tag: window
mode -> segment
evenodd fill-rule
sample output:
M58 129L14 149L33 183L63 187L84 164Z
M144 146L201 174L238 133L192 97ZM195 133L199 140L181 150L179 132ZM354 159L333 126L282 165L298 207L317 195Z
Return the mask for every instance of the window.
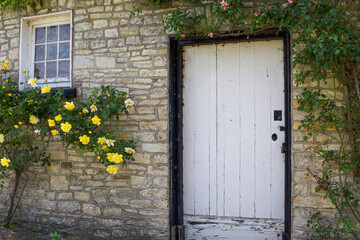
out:
M20 91L26 86L28 77L36 77L38 80L38 85L47 85L53 87L71 87L72 47L72 35L71 12L63 12L59 13L56 13L32 17L23 18L21 24L20 63L20 67L19 69L20 79ZM26 73L22 72L24 68L28 72Z

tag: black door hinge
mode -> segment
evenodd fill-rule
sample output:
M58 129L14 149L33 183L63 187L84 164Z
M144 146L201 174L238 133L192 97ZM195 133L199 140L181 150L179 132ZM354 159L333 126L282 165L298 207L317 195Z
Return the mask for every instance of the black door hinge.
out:
M184 232L184 227L181 225L174 225L176 226L172 226L171 231L171 240L183 240L185 239Z

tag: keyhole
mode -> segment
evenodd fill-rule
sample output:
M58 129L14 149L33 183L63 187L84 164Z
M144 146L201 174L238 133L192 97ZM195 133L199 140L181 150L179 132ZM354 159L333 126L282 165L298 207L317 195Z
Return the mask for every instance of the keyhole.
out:
M278 137L277 134L273 133L275 134L272 134L272 140L275 141L276 141Z

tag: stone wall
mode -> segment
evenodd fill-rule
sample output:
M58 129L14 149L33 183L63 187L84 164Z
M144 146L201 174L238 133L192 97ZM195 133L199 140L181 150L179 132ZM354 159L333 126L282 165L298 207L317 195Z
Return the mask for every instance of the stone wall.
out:
M165 11L146 11L139 17L129 18L129 12L133 6L132 2L120 0L91 0L85 1L62 0L58 1L44 1L43 7L38 6L37 14L73 10L73 87L77 88L78 97L85 97L93 88L112 83L114 87L128 90L130 98L134 100L135 106L127 117L109 123L108 127L116 132L117 138L136 139L136 147L135 162L122 169L114 176L107 174L103 165L94 162L90 154L79 155L76 150L64 150L62 143L55 142L50 146L52 163L51 167L32 166L30 173L30 180L20 205L16 219L22 227L45 231L57 230L90 238L117 239L132 239L140 237L154 239L167 239L169 232L169 223L168 184L169 180L168 163L168 36L163 33L162 16ZM0 61L9 60L16 76L19 64L20 20L22 16L31 16L35 14L32 9L20 12L3 12L0 17ZM8 204L9 188L1 189L0 207L3 214Z
M307 227L307 222L314 213L321 211L322 215L330 219L334 219L336 212L332 203L327 199L323 199L324 191L316 192L315 188L319 185L318 184L308 170L309 169L314 175L320 175L321 173L323 159L317 158L307 148L313 145L321 145L330 140L329 136L320 133L313 136L305 141L304 136L309 132L305 129L298 129L305 114L297 110L299 105L296 101L296 97L304 88L317 89L321 89L326 96L337 101L340 106L342 104L344 88L338 80L328 79L327 84L322 83L306 82L299 87L294 83L292 91L293 104L292 115L293 128L292 133L292 206L292 233L293 239L306 239L309 235L309 231ZM340 143L332 142L327 146L334 150L339 149ZM328 134L338 138L336 131L328 129ZM294 75L298 69L294 69ZM292 78L295 79L295 74Z
M135 101L135 107L128 116L108 124L108 127L115 131L118 138L133 139L137 141L135 162L122 169L114 176L110 176L104 171L104 166L94 162L90 154L79 155L77 151L65 150L63 144L55 142L50 146L52 163L50 167L32 166L30 176L31 181L25 192L16 217L21 226L35 230L50 231L57 230L80 235L86 238L125 239L145 238L156 239L166 239L169 235L169 220L168 185L169 181L168 122L168 34L163 33L163 16L169 9L145 9L141 15L129 19L129 13L133 8L133 1L123 0L47 0L42 7L38 6L36 15L69 10L73 10L73 87L77 88L78 97L84 97L95 87L110 83L114 86L129 91L129 97ZM293 217L292 226L294 239L304 239L306 223L310 213L320 208L325 208L330 215L334 213L327 202L314 190L316 183L312 177L308 175L306 168L318 169L321 163L312 159L304 149L312 143L321 143L325 138L319 135L306 142L302 141L305 131L296 129L303 114L296 110L295 96L301 89L294 86L292 92L294 104L292 113L293 127L292 159L293 189ZM20 22L21 16L30 16L36 14L29 9L21 12L5 12L0 15L0 61L9 60L14 70L14 75L18 75L19 60ZM8 202L9 189L5 187L0 193L0 211L4 213ZM335 85L328 84L327 86L311 86L328 88ZM249 1L248 6L253 6L254 2L264 1ZM337 85L334 90L341 90Z

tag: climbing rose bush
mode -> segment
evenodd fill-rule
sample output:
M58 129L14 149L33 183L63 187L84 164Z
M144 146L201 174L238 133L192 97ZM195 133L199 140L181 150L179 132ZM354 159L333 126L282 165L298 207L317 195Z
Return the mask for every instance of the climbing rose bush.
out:
M12 79L8 69L9 61L4 61L3 66L4 70L0 76L0 102L0 188L4 183L4 179L14 172L15 176L8 214L4 221L4 226L9 226L12 217L16 210L27 182L29 181L27 171L32 164L39 163L43 165L50 165L50 155L47 149L52 142L60 141L65 143L66 148L78 149L80 154L85 151L94 153L94 160L102 163L109 174L116 174L120 165L124 165L129 162L135 160L132 156L135 152L133 141L117 140L112 131L105 131L106 127L103 126L106 122L114 118L119 119L120 114L128 114L128 109L135 105L132 100L126 98L126 93L120 92L110 86L103 86L99 89L93 90L91 95L86 99L67 100L62 89L52 90L50 86L38 87L36 78L30 78L23 92L19 92L17 82ZM22 189L18 190L21 182Z
M110 86L106 86L93 90L91 95L85 100L78 99L69 101L64 97L63 90L51 90L50 86L38 87L36 78L29 79L23 92L18 92L17 83L11 77L6 69L9 62L5 61L3 65L5 69L2 73L0 95L1 102L0 109L0 156L1 160L0 173L1 178L6 177L11 170L25 170L33 163L40 162L44 165L50 165L49 155L46 151L51 141L64 141L67 148L78 148L81 152L86 151L94 153L94 159L103 164L109 174L117 174L118 165L133 161L134 145L132 141L116 140L112 132L107 132L103 126L105 122L113 118L118 118L121 113L129 114L127 109L134 105L133 101L126 98L126 93L122 93Z

